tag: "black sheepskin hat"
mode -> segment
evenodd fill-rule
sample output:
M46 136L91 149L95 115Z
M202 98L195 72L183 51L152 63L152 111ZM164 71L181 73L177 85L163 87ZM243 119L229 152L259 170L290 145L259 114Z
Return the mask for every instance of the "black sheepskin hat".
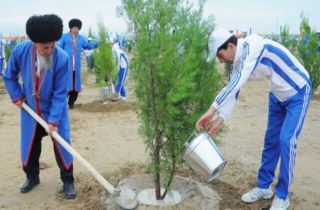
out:
M74 27L78 27L79 29L80 30L82 26L82 24L81 20L77 19L71 19L69 22L69 27L70 29Z
M62 19L58 16L53 14L49 14L47 15L34 15L29 18L26 24L26 32L28 36L33 42L40 43L45 43L50 42L57 41L61 38L63 30L63 24Z

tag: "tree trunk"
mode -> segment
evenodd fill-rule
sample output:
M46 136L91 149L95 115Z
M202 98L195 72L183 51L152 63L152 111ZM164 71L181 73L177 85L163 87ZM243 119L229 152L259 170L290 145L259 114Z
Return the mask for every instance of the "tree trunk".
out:
M161 188L160 171L159 172L160 164L160 151L159 144L158 140L156 140L156 144L154 154L154 160L156 168L155 179L155 188L156 200L162 200L161 192Z

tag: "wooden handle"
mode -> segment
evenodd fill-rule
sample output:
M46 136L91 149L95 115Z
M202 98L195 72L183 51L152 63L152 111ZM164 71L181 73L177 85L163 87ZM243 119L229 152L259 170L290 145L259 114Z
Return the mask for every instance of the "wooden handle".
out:
M52 135L56 141L57 140L68 152L84 166L93 176L109 193L114 194L115 189L99 172L95 169L78 153L56 132L54 131L53 130ZM48 130L48 124L31 109L28 105L23 102L22 107L39 123L46 129L44 130Z

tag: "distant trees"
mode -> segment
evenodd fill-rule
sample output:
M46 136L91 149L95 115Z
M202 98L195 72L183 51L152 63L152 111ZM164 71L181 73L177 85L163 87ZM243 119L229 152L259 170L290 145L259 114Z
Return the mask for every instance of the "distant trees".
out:
M319 50L320 44L320 40L318 36L317 35L316 31L311 30L311 27L310 27L308 18L301 14L301 22L300 26L301 34L301 40L298 46L298 50L300 57L301 58L306 69L308 71L311 78L313 94L320 84L320 54Z
M301 17L300 30L301 34L299 39L293 39L290 35L289 30L289 26L285 25L285 26L281 32L280 36L280 40L281 44L288 48L302 63L308 72L312 83L312 88L313 94L317 90L320 84L320 39L315 31L311 29L308 18L302 13L300 16Z
M289 26L287 25L286 24L281 32L280 37L281 37L280 40L281 44L283 45L294 54L297 54L297 50L298 40L294 39L293 40L290 36L289 30Z

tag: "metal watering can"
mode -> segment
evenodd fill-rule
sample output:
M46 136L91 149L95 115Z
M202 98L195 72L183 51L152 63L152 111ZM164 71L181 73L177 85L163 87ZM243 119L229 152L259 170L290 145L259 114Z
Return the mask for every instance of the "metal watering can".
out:
M185 143L186 147L183 154L183 158L189 166L204 178L208 182L210 182L219 175L222 170L226 164L226 160L212 139L205 130L199 133L196 131L194 131Z

